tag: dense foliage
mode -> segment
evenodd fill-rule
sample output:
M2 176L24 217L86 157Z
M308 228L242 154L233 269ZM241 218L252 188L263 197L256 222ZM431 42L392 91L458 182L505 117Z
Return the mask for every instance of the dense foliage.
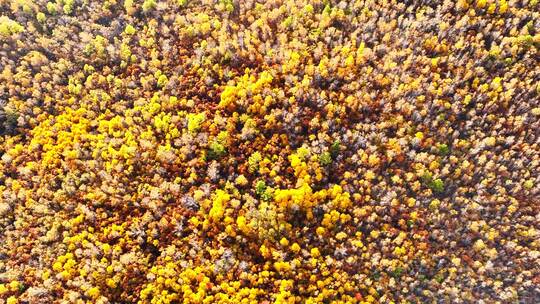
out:
M0 303L482 303L537 303L540 299L540 132L539 4L537 0L380 1L232 0L103 0L0 0Z

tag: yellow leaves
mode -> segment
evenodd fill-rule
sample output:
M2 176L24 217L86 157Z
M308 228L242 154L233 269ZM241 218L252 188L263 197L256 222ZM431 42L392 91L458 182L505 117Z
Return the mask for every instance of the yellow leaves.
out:
M18 180L14 180L12 183L11 188L14 192L18 192L22 187L22 186Z
M284 207L289 208L295 205L304 208L309 208L313 206L316 202L312 200L312 189L307 183L303 183L299 188L295 189L284 189L286 190L277 189L274 193L274 198L275 202Z
M340 185L334 185L333 187L328 190L328 192L331 198L337 198L341 195L343 190L342 189Z
M377 155L373 154L370 154L368 158L368 165L371 167L375 167L380 164L380 159Z
M340 241L345 240L343 239L347 238L347 234L344 232L342 231L336 234L336 239Z
M122 43L120 46L120 58L125 61L128 62L131 60L133 55L129 46L127 43Z
M263 244L264 245L261 245L259 250L262 256L268 259L269 258L273 255L272 254L270 250L270 249Z
M486 6L487 0L477 0L476 5L476 7L482 9Z
M495 58L499 57L501 54L501 48L498 46L494 44L493 46L492 44L490 51L489 50L489 55Z
M372 170L368 170L365 174L364 176L366 180L370 181L374 179L375 177L375 175L373 171Z
M468 9L469 7L469 2L468 4L467 0L458 0L456 4L456 6L459 10L464 11Z
M7 155L8 153L11 157L15 157L21 154L21 153L24 149L24 146L21 144L16 144L12 149L8 150Z
M12 280L8 285L10 291L15 292L13 291L18 291L18 290L21 285L21 283L20 282L16 280Z
M110 245L107 243L103 243L101 247L104 253L106 254L110 253L111 249Z
M488 240L493 241L499 236L499 232L493 229L489 229L491 230L489 231L487 236Z
M390 138L387 144L388 149L397 154L401 153L402 150L401 145L398 139L394 138Z
M286 272L290 271L291 267L291 265L287 262L279 261L274 263L274 268L279 272Z
M336 223L341 220L343 221L347 221L348 217L347 216L343 214L343 216L336 210L332 210L328 213L324 214L323 219L321 222L321 225L329 229L333 228Z
M191 133L195 133L199 131L201 127L201 125L206 118L206 114L203 112L195 114L190 112L187 116L187 123L188 131Z
M4 294L9 292L9 289L4 285L6 284L0 284L0 296Z
M349 55L345 60L345 66L350 69L354 68L355 64L355 57L354 59L353 55Z
M154 121L153 123L155 128L165 133L166 133L170 130L171 126L171 122L172 118L171 119L171 114L167 114L161 113L154 117Z
M353 95L348 95L350 96L347 96L345 100L345 104L350 107L354 107L357 103L358 102L357 98Z
M439 162L435 160L433 161L429 164L429 169L430 171L434 171L438 169L440 166Z
M351 259L358 258L369 263L374 250L387 245L379 242L371 243L372 239L381 239L381 234L393 236L397 227L390 225L381 228L378 221L389 212L377 207L377 200L386 194L378 188L410 186L413 192L420 192L421 187L415 170L403 170L386 165L413 156L421 165L422 173L432 172L435 177L446 176L459 178L460 173L444 171L454 168L461 170L461 174L471 175L475 168L489 162L489 153L480 157L479 162L462 167L460 155L456 154L454 162L448 155L449 165L445 167L440 163L441 159L429 145L436 138L428 138L430 116L437 115L430 112L432 105L441 106L448 98L441 96L432 96L431 92L447 92L454 80L429 72L447 65L449 69L456 66L452 64L452 52L445 52L442 45L449 42L439 41L435 33L417 37L421 43L427 38L425 46L433 50L416 56L414 50L403 48L392 51L392 31L400 29L397 20L388 20L375 24L378 30L382 29L386 46L380 49L376 45L377 55L362 43L357 47L362 32L348 34L341 39L343 43L332 44L333 49L323 43L308 45L311 57L305 56L304 43L310 31L314 32L323 17L317 16L313 23L309 21L301 27L305 19L300 12L314 13L312 5L287 5L270 9L267 4L255 4L261 12L260 20L248 20L252 27L240 25L242 38L226 41L228 31L238 31L236 20L221 20L197 10L193 11L194 4L181 0L185 13L174 17L182 25L163 29L169 31L180 31L181 36L186 36L185 23L193 23L193 33L212 34L212 38L202 37L194 38L196 51L200 60L177 69L172 69L167 58L160 56L161 50L151 49L139 50L136 41L144 41L144 45L154 48L158 46L157 30L162 30L156 25L141 25L136 29L128 25L116 46L120 48L120 57L126 61L132 57L131 52L148 55L148 62L122 70L109 69L100 62L95 63L97 70L90 66L70 77L72 93L88 93L88 99L92 102L89 108L99 113L90 114L89 109L79 112L62 108L66 103L48 96L44 96L44 105L56 107L52 116L46 108L34 110L39 116L34 123L31 116L28 126L37 126L27 139L32 141L31 145L6 144L6 159L13 158L15 163L4 170L28 168L31 176L45 170L44 164L56 166L49 176L63 176L61 170L87 171L78 193L79 198L89 200L90 212L85 213L97 217L95 222L81 215L74 218L72 210L67 208L68 215L60 214L68 222L57 232L59 241L63 230L67 230L65 248L74 253L79 250L97 249L96 264L85 264L88 258L77 254L78 259L63 257L48 265L54 278L61 272L63 277L74 276L73 271L78 275L90 279L89 284L97 284L96 294L110 295L108 288L122 287L128 280L119 280L120 270L117 260L121 250L139 250L138 234L153 235L144 239L149 244L161 246L170 242L163 242L162 228L176 227L178 249L167 253L160 248L161 255L154 264L160 264L168 258L174 260L174 254L184 254L186 247L201 247L204 258L192 260L192 253L181 257L187 264L163 267L156 270L155 278L149 277L148 283L139 289L141 299L155 297L147 302L166 303L175 292L177 301L210 303L233 302L233 298L242 289L229 282L223 289L215 288L206 294L198 286L205 281L197 279L198 270L190 269L181 274L181 270L203 261L220 259L226 260L223 249L234 249L234 259L241 261L245 252L235 250L237 246L247 246L243 249L258 251L267 260L249 259L245 261L249 270L242 273L242 282L255 283L276 288L279 284L274 271L286 272L292 269L303 277L304 265L321 267L312 281L312 286L297 286L300 295L314 294L309 288L326 287L316 293L347 303L350 299L342 297L343 282L349 279L352 289L360 290L365 295L365 290L352 278L336 279L335 285L330 286L321 275L335 270L322 259L317 260L321 253L316 249L309 250L315 245L322 246L321 240L331 238L330 245L348 241L363 256L348 254ZM344 21L357 22L351 12L358 12L357 20L369 21L368 15L378 14L353 4L343 16L342 8L328 6L327 13L329 21L337 21L334 17L343 17L329 29L319 30L314 41L324 41L325 36L340 35L343 31ZM495 78L486 82L484 73L464 68L462 77L472 80L476 74L475 87L487 93L489 102L498 101L512 86L523 87L507 79ZM365 103L365 110L371 113L371 101L380 99L391 100L402 95L408 97L386 105L380 119L365 121L355 127L349 125L347 107L342 102L353 108ZM443 33L455 26L463 28L484 17L484 13L474 15L474 1L484 9L495 3L499 12L504 13L509 5L503 0L469 0L459 1L458 6L463 9L473 8L466 13L468 17L457 24L435 22ZM390 199L392 209L401 210L405 217L399 219L399 226L402 228L419 218L430 215L420 208L431 201L429 197L423 197L421 202L412 198L398 197ZM6 173L6 192L16 192L18 200L26 202L25 207L30 209L31 197L49 197L55 200L62 199L66 192L59 189L57 193L31 193L31 183L15 180L14 174ZM314 158L327 149L326 145L336 138L345 138L347 143L355 143L359 133L366 133L368 142L363 149L343 147L341 155L333 159L334 163L324 166ZM272 31L267 25L275 24L292 15L290 29L300 30L297 35L276 39L291 43L278 48L267 40ZM509 37L502 37L493 44L489 51L491 56L512 55L513 60L517 58L512 50L500 49L514 41L510 37L527 36L527 26L510 31ZM205 151L197 150L206 148L213 140L227 147L230 153L226 158L212 159L212 166L218 163L217 167L206 167L202 160ZM185 88L176 88L180 97L168 96L171 92L167 90L152 95L151 89L155 89L155 79L160 87L174 83L193 84L208 86L208 97L200 95L204 88L187 88L188 94L182 94ZM219 59L237 50L241 66L259 62L258 67L266 70L246 70L239 73L237 68L229 68L227 62ZM456 88L455 98L470 106L473 97L483 99L481 92L467 85ZM401 256L413 253L416 243L407 240L402 243L389 245L383 252L388 255L392 252ZM507 182L523 187L525 194L531 194L536 185L534 179L527 172L522 179ZM353 234L359 220L373 222L370 226L381 230L373 231L363 238ZM198 102L217 98L219 94L219 107L228 111L215 110L206 108L204 113L198 113ZM169 202L182 195L193 196L193 208L177 208ZM424 152L404 155L402 150L411 150L406 140L412 138L415 144L420 140L425 140ZM265 181L271 189L265 197L253 195L252 187L259 180ZM445 119L450 120L441 125L441 134L452 134L456 116L449 112ZM141 89L125 82L125 76L129 76L137 84L139 75L150 76L148 87L141 81ZM224 178L219 180L219 185L207 179L206 173L209 168L218 170ZM479 138L496 135L491 132L476 132L467 145L472 148L477 146ZM97 223L94 230L87 229L93 236L72 233L85 228L80 226L86 221ZM150 184L157 189L163 183L162 190L148 198L148 191L139 187L140 183ZM128 226L116 230L102 227L124 219L127 215ZM128 160L137 161L137 174L123 174ZM417 120L417 113L424 122L423 132L410 131L416 125L410 121L411 117ZM499 236L485 229L478 228L486 242L496 240ZM429 8L420 8L417 12L421 22L433 14ZM505 139L499 135L485 139L485 146L492 146ZM388 73L388 69L402 68L411 72L396 78L394 73ZM383 130L392 130L392 136L385 138L375 138L376 132ZM369 82L371 74L379 84L396 83L387 87L372 87ZM228 280L227 274L213 273L211 277L220 283ZM519 209L519 204L506 204L508 214L516 213ZM297 123L309 130L300 134L290 129ZM487 49L479 52L464 52L464 61L468 55L482 56L487 54ZM458 39L453 51L469 44L466 39ZM368 57L373 59L378 68L362 66ZM105 100L102 93L89 92L97 87L109 91ZM157 205L159 220L147 219ZM141 5L125 0L131 11L139 9ZM50 92L62 84L55 82L54 87L43 87L44 92ZM434 199L430 205L433 209L438 209L441 202ZM325 296L320 297L314 296L313 303L323 302ZM165 74L151 73L161 68L171 79L171 83ZM129 213L125 215L117 213L113 208L120 208ZM143 225L130 224L141 216ZM466 198L462 203L467 207L475 206ZM212 240L212 246L201 243L201 239ZM332 252L338 248L319 248L324 252ZM313 86L320 74L323 79L318 86ZM88 85L80 91L78 86L86 80ZM352 214L355 218L355 223L346 225ZM229 79L234 79L220 88L218 84ZM417 71L407 68L419 64L421 68ZM364 68L356 73L346 73L358 67ZM273 48L275 59L268 55L269 48ZM180 71L187 71L193 67L185 79ZM534 108L532 113L540 116L540 108ZM94 271L102 273L94 275L100 282L92 281ZM289 297L284 293L279 296L285 302ZM183 58L191 52L184 53L180 49L179 56ZM270 295L264 299L276 300L278 296ZM102 257L108 258L108 264L100 263ZM291 150L299 145L304 146L291 154ZM79 100L73 99L72 107L77 107ZM172 158L180 154L184 154L186 159ZM506 91L495 99L493 93ZM102 173L104 167L115 174ZM422 238L422 227L415 227ZM138 213L138 204L143 204L142 212ZM422 92L426 95L409 94L408 92ZM357 190L356 194L348 193L349 188ZM299 266L288 259L297 258ZM269 275L258 274L263 268ZM266 132L269 127L280 132ZM243 165L247 160L249 167L246 171ZM456 150L469 151L456 145ZM316 15L320 15L321 7L317 7ZM272 88L272 84L279 84L281 88ZM432 79L431 83L425 84L425 79ZM394 104L399 111L391 111ZM132 188L137 189L137 193L130 193ZM438 214L439 210L433 210L434 217ZM235 128L243 126L246 132ZM137 209L133 214L128 212L133 208ZM389 117L393 118L388 121L379 121ZM179 130L181 124L188 129ZM313 257L317 257L314 263L309 260ZM246 293L256 292L245 288ZM214 52L214 47L224 51ZM307 234L313 238L302 239ZM512 13L517 12L518 8L512 8ZM369 251L362 241L369 244ZM508 121L517 124L517 119ZM221 27L222 31L211 30ZM432 58L434 53L441 57ZM284 64L281 72L279 63ZM344 70L347 77L341 77ZM523 119L531 113L524 113ZM205 191L195 190L197 186ZM368 81L358 81L358 77ZM143 266L141 274L146 274ZM217 187L225 190L212 190ZM162 6L160 12L168 7ZM161 65L156 62L165 60ZM86 99L79 102L84 105ZM32 152L25 155L27 149ZM354 206L350 196L354 197ZM174 179L174 186L169 182ZM212 272L215 265L210 265ZM142 259L148 255L143 256L136 257ZM130 99L127 103L123 98ZM241 137L243 142L237 141Z
M499 0L499 13L501 14L505 14L508 10L508 2L505 0Z
M106 280L106 284L108 287L113 289L117 287L117 283L114 279L110 278L109 278Z
M439 46L439 41L437 36L433 36L429 38L427 38L424 42L424 47L427 49L435 49L438 44Z
M356 52L356 56L357 60L361 58L363 58L365 51L365 42L361 42Z
M63 265L63 269L66 271L69 271L73 269L73 268L76 264L76 261L72 259L70 259Z
M209 212L209 218L216 222L220 220L223 216L225 212L225 207L227 203L228 203L230 199L230 195L228 194L224 191L219 189L215 192L214 197L212 203L212 207Z
M221 94L220 99L220 103L217 105L221 108L225 108L234 103L236 96L236 94L237 90L235 86L228 86L227 85Z
M351 244L356 247L359 248L363 248L364 246L363 242L359 240L353 240L352 242L351 240Z
M491 88L495 90L497 92L502 92L502 87L501 83L502 81L501 77L496 77L492 80L491 87Z
M114 271L114 269L112 265L110 265L106 267L106 271L108 274L112 274Z
M304 147L301 147L296 150L296 154L301 160L305 160L309 155L309 149Z
M238 229L244 233L245 234L249 234L251 231L251 229L246 220L245 216L238 216L236 222Z
M330 61L327 56L323 56L323 57L320 61L318 66L318 70L322 77L328 77L329 73L328 68L330 65Z
M310 253L312 257L316 258L320 257L321 254L320 253L319 249L316 247L315 247L311 249L310 252Z
M258 80L254 75L250 75L250 70L246 68L246 74L239 78L237 84L235 85L225 87L220 96L220 101L218 105L219 108L234 108L234 106L240 103L241 104L242 99L246 97L248 92L253 96L256 96L262 92L264 88L271 84L273 77L268 71L264 71L259 74Z
M301 249L298 243L293 243L290 248L291 248L291 249L294 253L298 253Z
M409 197L407 200L407 206L410 208L414 207L416 204L416 199L412 197Z
M41 278L44 282L46 280L50 277L50 273L51 274L49 270L45 270L45 272L44 270L41 276Z
M294 72L300 63L300 57L301 59L300 53L296 52L297 51L293 51L289 53L289 58L287 62L283 65L282 66L282 72L285 73Z
M23 31L25 29L20 24L6 16L1 16L0 19L0 37L8 37L12 35L17 34Z
M308 168L307 164L304 160L308 157L310 153L308 149L303 147L297 150L296 153L291 154L288 158L295 173L295 176L300 179L306 178L308 173Z
M490 14L494 14L497 6L496 7L496 3L491 3L488 8L487 11Z
M485 145L489 147L493 147L496 143L496 141L497 141L495 137L488 137L484 139L484 141Z
M63 267L62 263L58 262L56 262L52 265L54 266L52 267L54 271L58 272L62 271Z
M399 256L405 255L406 251L403 247L396 247L393 252L394 255Z
M78 216L70 220L70 224L73 226L76 226L80 224L84 221L84 214L79 214Z
M107 45L107 39L100 35L98 35L94 38L85 46L84 51L85 55L89 56L93 54L96 54L97 56L101 56L105 55L105 53Z
M466 95L462 102L464 105L468 105L472 99L473 98L469 95Z
M482 239L478 239L474 244L473 247L476 251L480 251L486 248L486 246Z
M259 76L259 78L255 83L253 86L247 88L249 89L254 93L259 93L264 87L272 82L273 78L273 76L267 71L263 71Z
M15 304L19 303L18 299L14 296L10 296L6 301L6 304Z
M300 166L302 162L299 156L294 154L290 156L289 157L291 164L292 167L295 168Z
M244 186L248 184L248 182L247 178L243 175L239 175L235 180L235 183L240 186Z
M92 287L86 291L86 295L93 299L95 299L99 297L101 293L98 287Z

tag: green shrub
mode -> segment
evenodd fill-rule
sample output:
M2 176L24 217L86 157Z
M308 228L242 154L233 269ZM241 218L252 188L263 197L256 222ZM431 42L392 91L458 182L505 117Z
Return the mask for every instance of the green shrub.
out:
M448 155L449 151L449 147L445 144L439 144L438 147L439 154L444 156L447 155Z
M332 162L332 158L330 152L324 152L320 155L319 156L319 161L322 166L327 166L331 164Z

